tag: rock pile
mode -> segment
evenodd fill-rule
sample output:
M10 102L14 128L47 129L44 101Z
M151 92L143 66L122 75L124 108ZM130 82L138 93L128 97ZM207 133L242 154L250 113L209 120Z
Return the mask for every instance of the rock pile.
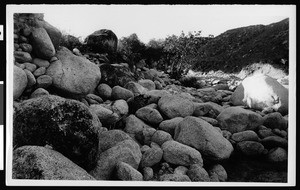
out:
M161 72L146 68L140 69L142 79L135 79L130 72L122 73L127 68L126 64L116 64L103 66L98 66L84 57L76 55L62 46L58 48L52 36L60 36L55 33L56 29L45 24L37 29L33 26L15 31L14 104L13 140L14 144L13 167L13 178L22 179L68 179L91 180L176 181L226 181L228 177L226 170L222 165L234 154L239 154L252 157L257 157L270 162L283 162L287 161L288 135L288 115L278 112L267 113L252 107L235 106L232 102L236 101L234 94L238 91L222 90L211 87L199 89L187 88L178 85L178 81L173 80ZM33 15L33 22L44 22L40 15ZM18 19L24 18L19 15Z

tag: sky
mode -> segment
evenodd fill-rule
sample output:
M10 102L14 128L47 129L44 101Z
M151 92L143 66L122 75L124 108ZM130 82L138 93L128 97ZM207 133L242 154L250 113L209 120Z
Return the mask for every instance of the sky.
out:
M186 33L190 31L201 31L202 36L212 35L216 36L230 29L246 26L260 24L266 25L272 23L277 22L289 17L293 14L292 7L287 5L58 5L54 6L50 5L40 6L36 7L32 5L32 12L38 11L44 13L44 19L62 31L75 36L84 38L95 31L102 29L110 29L116 34L118 38L126 37L135 32L141 41L145 43L152 39L163 39L172 34L179 35L182 31Z

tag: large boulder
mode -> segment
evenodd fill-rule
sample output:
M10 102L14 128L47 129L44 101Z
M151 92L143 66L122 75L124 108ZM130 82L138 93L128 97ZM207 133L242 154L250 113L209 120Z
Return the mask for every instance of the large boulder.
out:
M179 142L192 147L198 150L202 155L204 157L209 160L218 161L225 160L223 159L228 159L233 151L233 148L230 142L225 138L222 135L218 130L207 122L199 118L191 116L188 116L181 121L175 130L174 139Z
M83 96L94 92L99 83L101 76L100 69L94 64L85 58L74 55L71 51L64 47L63 47L57 51L57 56L59 60L52 63L47 69L46 74L53 78L53 86L59 90L65 93L75 96Z
M39 146L23 146L14 150L13 154L13 158L12 179L31 179L54 180L96 180L83 169L64 156L58 152L51 149Z
M90 49L95 52L102 53L112 53L116 52L117 48L118 40L117 36L111 30L105 29L100 29L102 30L98 30L86 37L85 42Z
M78 165L87 170L92 169L96 163L96 155L98 148L99 134L102 130L100 121L83 103L73 100L66 99L52 95L46 95L28 100L22 102L15 111L15 114L13 126L13 146L18 147L26 145L32 145L43 146L48 145L52 146L54 150L58 151Z
M32 31L30 38L31 43L33 47L33 51L38 58L49 60L55 55L55 48L47 32L44 28L33 28Z
M112 178L113 172L116 166L119 162L123 162L128 164L134 168L135 169L137 169L141 160L142 156L142 154L140 150L139 145L135 142L133 140L127 139L116 144L116 145L109 149L99 154L98 153L97 166L89 173L93 176L98 180L107 180Z
M163 151L163 159L169 163L177 165L189 166L193 164L198 164L202 166L203 166L203 161L200 152L193 148L183 144L176 141L170 140L171 141L167 141L161 146Z
M13 98L14 100L20 97L25 89L27 85L28 80L27 79L27 74L20 68L16 66L14 66L13 79Z
M179 96L173 95L168 95L160 98L158 102L158 106L161 112L171 119L177 117L184 117L192 115L194 111L194 103L191 101L187 99L183 98Z
M221 127L221 129L227 130L231 132L232 133L241 132L247 130L254 130L263 123L263 118L261 115L250 110L247 110L240 107L229 107L220 113L216 119L218 120Z
M288 113L288 90L283 86L276 80L266 75L254 75L244 79L240 85L235 90L231 97L231 102L235 105L242 105L247 106L254 109L263 110L273 109L279 112L284 115Z

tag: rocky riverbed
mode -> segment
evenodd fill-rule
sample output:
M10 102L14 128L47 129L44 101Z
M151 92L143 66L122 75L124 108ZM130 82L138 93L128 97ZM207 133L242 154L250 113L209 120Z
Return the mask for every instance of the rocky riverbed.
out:
M266 75L260 74L247 77L243 80L235 76L205 75L198 76L200 88L186 87L163 72L143 67L133 74L126 63L116 64L101 63L100 56L96 54L82 54L59 46L60 31L45 21L41 15L25 15L25 17L17 17L15 22L20 24L15 29L14 76L13 149L13 179L82 180L112 180L155 181L256 182L287 182L288 120L288 91L286 79L277 80ZM31 26L26 19L31 19Z

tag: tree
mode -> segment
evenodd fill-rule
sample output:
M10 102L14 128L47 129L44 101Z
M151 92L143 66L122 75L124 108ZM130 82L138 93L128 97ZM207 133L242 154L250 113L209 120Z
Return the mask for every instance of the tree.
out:
M122 54L123 58L129 65L131 69L133 69L135 64L139 62L142 59L142 55L145 50L146 47L145 44L140 41L137 35L137 34L134 33L127 37L123 37L123 38L119 40L119 43L118 52Z

